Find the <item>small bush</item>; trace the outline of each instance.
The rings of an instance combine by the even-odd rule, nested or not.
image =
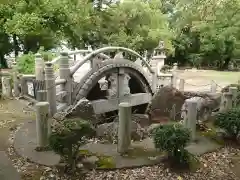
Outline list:
[[[160,150],[167,151],[169,157],[178,163],[188,164],[189,154],[184,148],[186,146],[190,139],[190,131],[182,126],[181,124],[164,124],[166,125],[161,125],[152,131],[155,147]]]
[[[50,146],[55,152],[59,154],[65,159],[68,164],[69,168],[74,171],[76,165],[76,161],[78,158],[79,147],[84,144],[86,143],[87,138],[91,137],[95,135],[95,132],[91,125],[86,121],[79,119],[68,119],[70,120],[65,120],[56,124],[55,125],[52,133],[49,139]]]
[[[31,53],[25,54],[21,56],[17,59],[17,66],[19,73],[28,74],[33,74],[34,72],[35,58],[34,54],[30,52]]]
[[[29,54],[23,54],[22,56],[18,57],[17,62],[17,67],[19,72],[23,74],[34,74],[35,70],[35,54],[31,52],[27,53]],[[56,56],[52,53],[47,51],[45,51],[42,49],[40,49],[39,52],[42,56],[45,61],[50,61]]]
[[[231,137],[236,138],[240,132],[240,109],[238,109],[234,108],[226,112],[217,114],[216,117],[214,124],[220,128],[224,129]]]

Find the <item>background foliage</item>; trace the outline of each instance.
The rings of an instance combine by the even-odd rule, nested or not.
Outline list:
[[[181,65],[202,66],[223,69],[227,68],[229,62],[236,62],[240,57],[240,0],[159,0],[146,1],[136,0],[129,1],[127,0],[121,2],[108,0],[97,1],[93,0],[20,0],[12,0],[6,1],[4,0],[0,2],[0,24],[2,28],[0,30],[0,61],[3,67],[6,67],[5,56],[12,52],[17,56],[21,53],[28,54],[29,52],[36,53],[42,45],[46,51],[57,47],[63,42],[67,42],[67,45],[72,48],[84,48],[88,45],[97,48],[109,45],[124,46],[135,50],[142,54],[148,49],[149,55],[157,45],[160,40],[164,40],[167,49],[168,63],[178,62]]]

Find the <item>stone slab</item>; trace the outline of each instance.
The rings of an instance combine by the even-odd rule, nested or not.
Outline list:
[[[16,133],[14,141],[14,147],[17,153],[21,156],[27,158],[31,161],[39,164],[49,166],[53,166],[59,163],[60,159],[60,156],[56,154],[52,151],[37,152],[35,149],[37,146],[36,128],[36,124],[35,120],[33,121],[29,121],[25,123],[24,124]]]
[[[92,104],[95,113],[98,114],[99,114],[111,111],[117,110],[119,107],[119,103],[123,102],[127,102],[131,104],[131,106],[135,106],[148,103],[151,101],[152,97],[153,96],[149,93],[138,93],[136,94],[132,94],[129,96],[124,96],[120,98],[116,98],[110,99],[109,100],[103,99],[91,101],[91,106]]]
[[[192,154],[197,156],[200,155],[207,153],[212,152],[216,150],[222,146],[218,144],[213,141],[212,141],[205,137],[201,136],[197,136],[197,141],[195,142],[190,143],[185,149]]]
[[[197,136],[197,142],[193,142],[188,145],[187,146],[185,149],[188,150],[191,154],[196,155],[200,155],[214,151],[221,147],[222,146],[213,141],[203,136]],[[150,138],[146,138],[140,142],[136,142],[132,143],[136,146],[139,146],[153,150],[155,147],[152,139]]]
[[[115,144],[108,144],[94,143],[90,143],[85,145],[80,148],[82,150],[86,150],[94,154],[110,157],[114,160],[115,164],[115,167],[113,168],[108,168],[111,169],[115,169],[130,168],[134,168],[138,167],[155,165],[160,163],[163,158],[163,154],[159,153],[159,155],[157,155],[155,154],[152,158],[149,154],[149,156],[141,157],[129,157],[121,156],[117,151],[117,145]],[[152,151],[152,149],[148,149],[143,148],[147,151]],[[132,147],[136,147],[133,143],[132,146]],[[140,146],[140,147],[144,148],[141,146]],[[105,168],[104,168],[105,170],[107,169]],[[97,168],[100,169],[102,168]]]
[[[17,171],[13,166],[11,161],[8,158],[5,152],[4,151],[0,151],[0,180],[21,180],[20,175]]]

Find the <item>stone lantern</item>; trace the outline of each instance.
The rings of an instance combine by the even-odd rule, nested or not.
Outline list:
[[[151,59],[150,63],[153,69],[156,69],[156,73],[157,71],[158,75],[161,69],[164,65],[164,63],[166,56],[164,50],[165,52],[164,43],[163,41],[159,41],[159,43],[158,47],[155,48],[153,54],[152,58]]]

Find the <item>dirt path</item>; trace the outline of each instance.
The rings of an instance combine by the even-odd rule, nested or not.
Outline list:
[[[16,169],[14,167],[11,161],[7,155],[10,144],[9,138],[12,130],[15,130],[17,126],[27,120],[33,119],[35,117],[34,116],[33,112],[26,108],[24,104],[18,100],[0,100],[0,163],[0,179],[2,180],[6,180],[11,179],[18,180],[22,179],[21,176],[22,174],[18,173]]]
[[[8,140],[10,132],[19,124],[25,122],[23,121],[34,119],[34,113],[25,107],[23,103],[18,100],[0,100],[0,150],[3,151],[8,147]]]

